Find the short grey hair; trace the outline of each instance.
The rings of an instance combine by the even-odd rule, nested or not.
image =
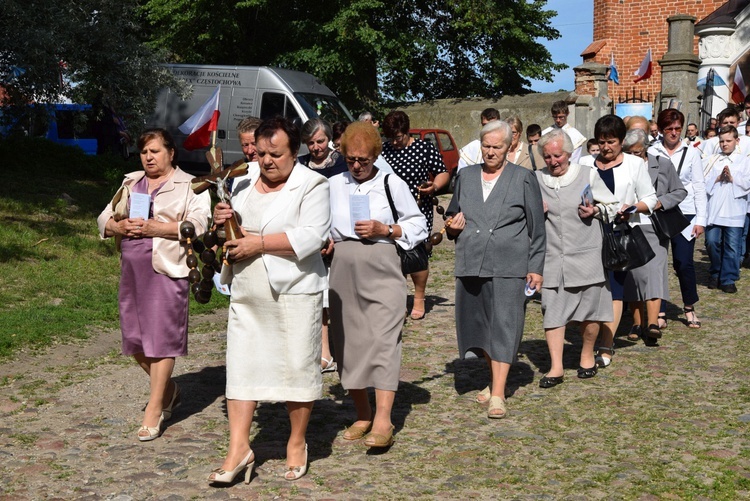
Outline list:
[[[370,111],[364,111],[359,115],[358,120],[359,121],[372,121],[374,117],[373,116]]]
[[[480,141],[482,141],[485,135],[489,133],[499,131],[504,134],[504,141],[509,148],[512,143],[512,130],[510,125],[506,121],[500,120],[494,120],[489,122],[481,129],[480,134]]]
[[[543,135],[537,143],[537,147],[539,154],[543,156],[544,152],[543,151],[544,146],[554,141],[560,141],[563,151],[569,154],[572,154],[574,150],[574,146],[568,134],[561,129],[553,128],[551,131]]]
[[[648,138],[646,134],[643,130],[638,128],[634,128],[627,131],[626,135],[623,141],[623,149],[628,149],[640,143],[645,149],[649,147],[649,142]]]
[[[301,139],[303,143],[307,143],[318,131],[322,129],[329,142],[332,138],[332,131],[330,125],[325,121],[319,118],[314,118],[306,121],[301,130]]]

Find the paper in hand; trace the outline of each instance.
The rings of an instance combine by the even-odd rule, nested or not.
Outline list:
[[[370,215],[369,196],[365,194],[352,194],[350,197],[350,215],[352,228],[351,229],[353,233],[356,221],[368,221],[371,219]]]
[[[581,194],[581,205],[588,206],[594,206],[594,199],[592,190],[590,184],[587,184],[583,190]]]
[[[131,193],[130,198],[130,210],[129,215],[130,219],[141,218],[145,220],[149,219],[151,200],[151,195],[140,193]]]

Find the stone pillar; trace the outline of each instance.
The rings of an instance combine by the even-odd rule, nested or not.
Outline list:
[[[693,52],[694,29],[695,17],[687,15],[673,15],[666,20],[669,24],[668,45],[668,51],[658,63],[661,67],[661,82],[660,109],[655,111],[655,117],[661,109],[669,108],[670,99],[680,101],[682,105],[681,110],[686,118],[686,124],[690,122],[699,123],[699,114],[700,94],[697,88],[698,73],[701,61]]]
[[[736,40],[734,36],[736,29],[736,23],[732,20],[724,24],[716,24],[704,26],[696,30],[696,35],[700,36],[699,43],[699,56],[702,61],[698,74],[699,79],[705,79],[710,69],[714,70],[717,76],[721,78],[727,85],[714,85],[714,94],[711,107],[713,117],[728,106],[731,82],[730,77],[730,68],[733,57],[738,51]]]
[[[611,102],[608,95],[608,72],[609,68],[607,65],[593,62],[586,62],[574,68],[576,95],[572,116],[575,120],[570,121],[585,137],[593,137],[594,127],[597,120],[602,116],[610,113]]]

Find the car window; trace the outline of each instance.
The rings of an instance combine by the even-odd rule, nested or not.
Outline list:
[[[436,149],[440,150],[436,136],[436,134],[431,132],[432,133],[426,133],[423,138],[424,140],[429,142],[434,145]]]
[[[286,99],[284,94],[271,92],[265,92],[262,97],[261,106],[260,117],[262,120],[279,115],[283,116],[285,109],[285,101]]]
[[[440,144],[440,151],[451,151],[455,149],[449,135],[445,133],[438,133],[438,136]]]

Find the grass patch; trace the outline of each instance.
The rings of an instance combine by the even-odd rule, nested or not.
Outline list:
[[[95,219],[120,185],[124,173],[140,169],[139,163],[126,162],[119,158],[86,156],[78,149],[54,144],[42,139],[24,139],[0,141],[0,162],[5,168],[6,176],[0,186],[0,358],[13,355],[17,350],[47,346],[52,343],[86,338],[93,329],[118,328],[117,290],[119,278],[119,260],[112,240],[100,241]],[[210,304],[200,305],[191,300],[191,314],[206,312],[228,305],[227,299],[215,293]]]

